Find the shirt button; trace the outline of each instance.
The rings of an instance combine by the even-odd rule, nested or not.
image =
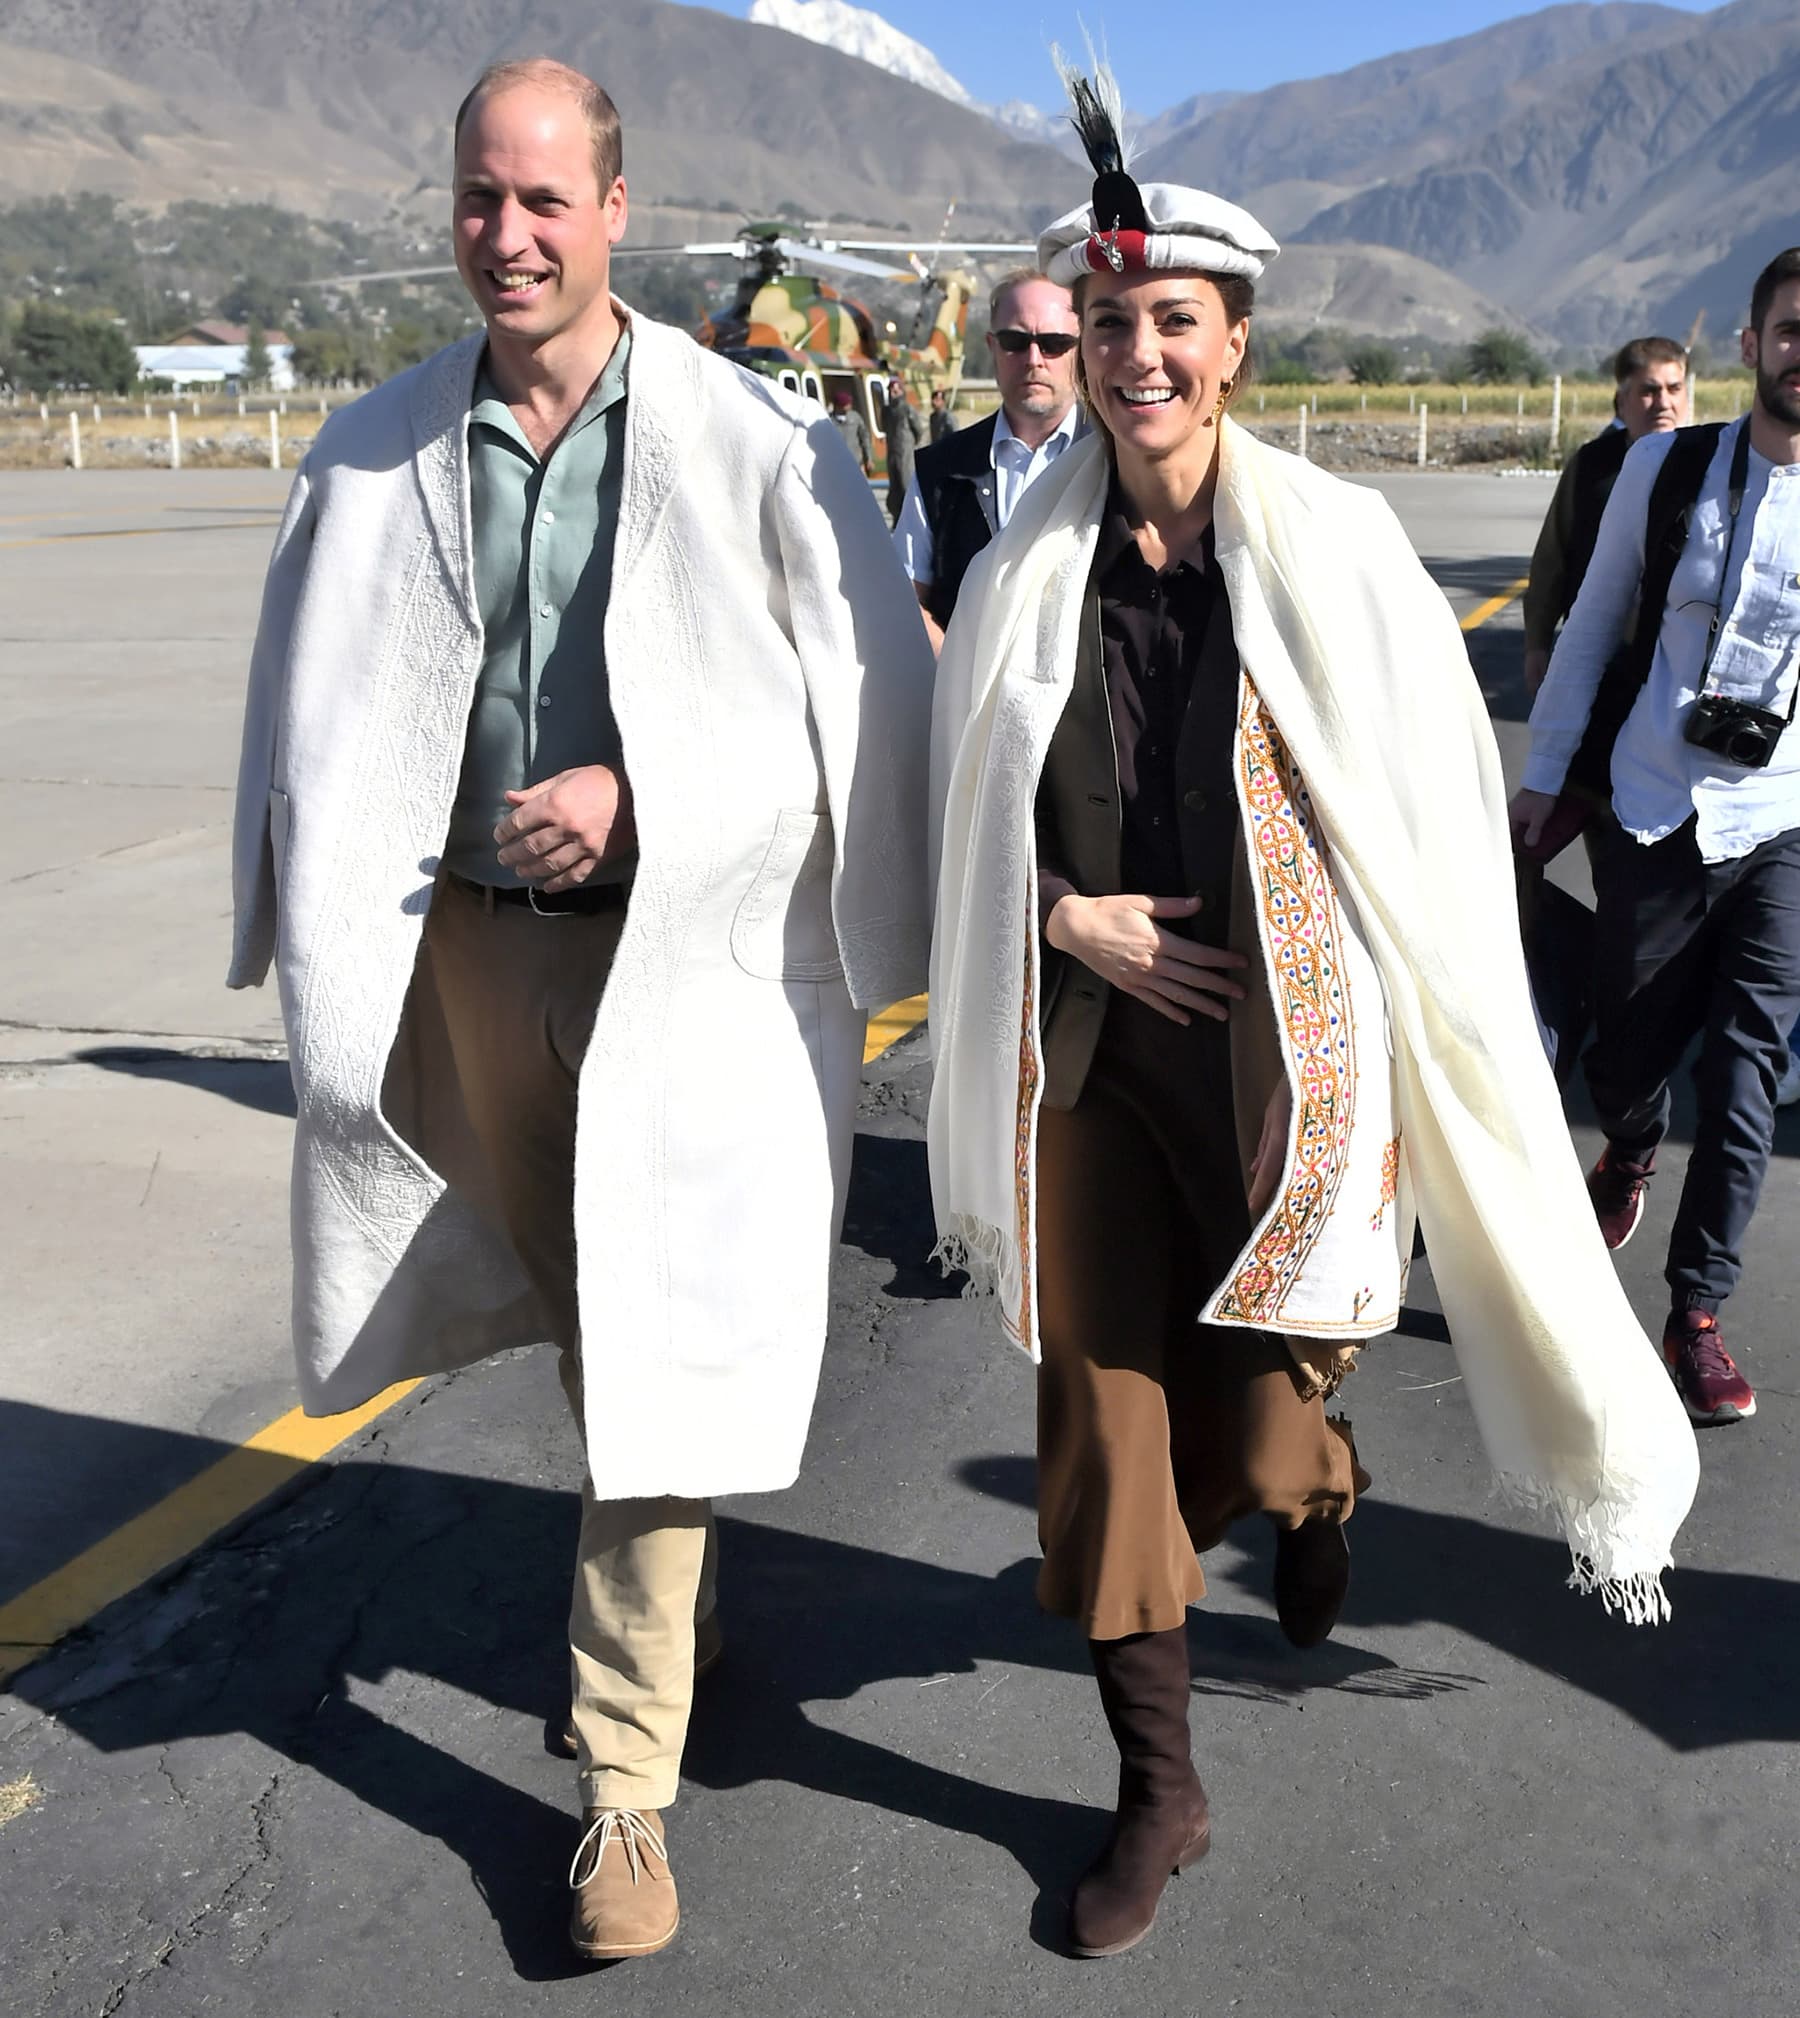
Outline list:
[[[546,509],[541,516],[541,522],[546,525],[550,525],[555,523],[555,512]]]
[[[1184,795],[1183,804],[1188,810],[1196,812],[1204,811],[1206,804],[1206,798],[1205,793],[1197,789],[1187,791]]]
[[[540,709],[548,709],[551,705],[551,696],[548,694],[541,694],[538,703]]]
[[[546,602],[540,604],[539,609],[540,616],[546,618],[550,617],[553,613],[553,607],[550,603]]]

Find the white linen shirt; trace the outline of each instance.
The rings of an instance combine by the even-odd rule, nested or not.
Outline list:
[[[1084,432],[1080,403],[1075,401],[1057,428],[1034,450],[1014,435],[1003,408],[998,411],[991,449],[991,461],[996,477],[995,505],[999,529],[1005,527],[1025,490]],[[933,579],[933,537],[915,476],[910,482],[894,530],[894,542],[904,570],[914,583],[929,586]]]
[[[1784,733],[1767,768],[1745,770],[1683,740],[1683,728],[1696,699],[1714,606],[1727,613],[1710,673],[1710,688],[1785,715],[1800,677],[1800,464],[1773,464],[1753,448],[1726,581],[1729,471],[1737,436],[1747,418],[1724,430],[1705,477],[1685,547],[1674,572],[1649,676],[1615,744],[1612,762],[1613,807],[1623,826],[1645,845],[1663,839],[1694,815],[1702,861],[1736,860],[1767,840],[1800,826],[1800,733]],[[1605,666],[1625,634],[1643,574],[1649,495],[1675,434],[1651,434],[1630,449],[1606,508],[1590,566],[1530,716],[1531,750],[1522,781],[1531,791],[1558,793],[1585,729]]]

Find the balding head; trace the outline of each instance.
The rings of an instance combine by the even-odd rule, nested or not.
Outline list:
[[[591,136],[597,187],[602,196],[622,174],[622,128],[617,108],[605,90],[583,74],[549,57],[538,57],[493,64],[482,73],[457,110],[453,127],[453,145],[460,141],[465,123],[473,107],[481,100],[519,87],[567,93],[577,104]]]

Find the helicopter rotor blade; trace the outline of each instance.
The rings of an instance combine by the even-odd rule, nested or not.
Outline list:
[[[925,255],[956,253],[1024,256],[1036,253],[1036,242],[960,241],[921,240],[893,240],[871,241],[834,239],[829,244],[857,251],[887,250]]]
[[[835,245],[815,245],[784,237],[771,241],[773,248],[792,260],[833,270],[916,285],[917,275],[908,270],[859,258],[840,252]]]

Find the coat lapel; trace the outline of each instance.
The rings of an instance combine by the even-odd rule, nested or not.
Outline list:
[[[702,426],[706,401],[699,370],[699,349],[686,334],[616,306],[631,317],[632,333],[618,525],[613,570],[614,589],[629,579],[651,543],[691,445]]]
[[[421,370],[412,410],[418,480],[424,513],[440,558],[442,572],[469,624],[480,627],[474,580],[467,427],[476,374],[486,337],[479,331],[446,350]]]

